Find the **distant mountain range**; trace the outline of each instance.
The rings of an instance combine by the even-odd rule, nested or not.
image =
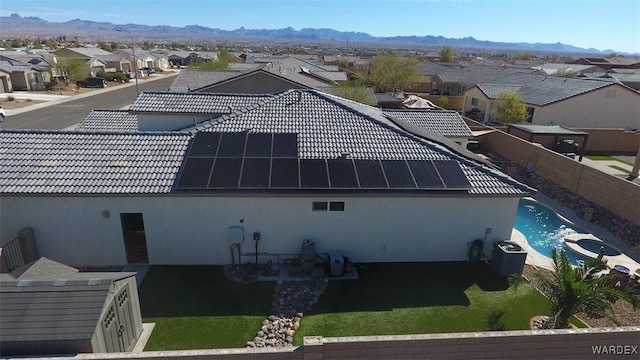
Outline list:
[[[47,38],[65,36],[70,40],[76,38],[81,41],[127,41],[133,38],[143,37],[146,41],[169,44],[173,42],[182,43],[205,43],[218,40],[223,41],[256,41],[264,43],[291,43],[324,44],[334,43],[344,45],[348,43],[350,47],[364,45],[386,47],[423,48],[440,48],[447,45],[457,48],[472,48],[535,52],[549,52],[571,54],[601,54],[606,55],[616,52],[612,50],[599,50],[591,48],[587,49],[559,43],[515,43],[483,41],[470,37],[456,39],[430,35],[420,36],[375,37],[361,32],[343,32],[330,29],[322,29],[304,28],[298,31],[290,27],[282,29],[247,29],[243,27],[232,31],[194,25],[179,27],[164,25],[154,26],[135,24],[115,24],[108,22],[96,22],[77,19],[65,22],[51,22],[35,17],[22,17],[16,13],[6,17],[0,17],[3,38],[17,38],[26,36]]]

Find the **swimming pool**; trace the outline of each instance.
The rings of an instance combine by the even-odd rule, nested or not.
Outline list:
[[[526,238],[529,246],[543,255],[551,257],[553,247],[559,251],[564,249],[572,265],[576,265],[586,258],[571,251],[564,246],[564,238],[568,235],[586,232],[572,224],[563,220],[550,208],[527,199],[520,199],[518,210],[514,224],[514,228],[523,234]]]

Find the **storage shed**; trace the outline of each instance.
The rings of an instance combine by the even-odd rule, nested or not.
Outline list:
[[[4,356],[45,355],[117,352],[127,352],[133,349],[142,331],[142,322],[134,272],[80,272],[76,269],[45,258],[41,258],[9,273],[0,274],[0,347]]]

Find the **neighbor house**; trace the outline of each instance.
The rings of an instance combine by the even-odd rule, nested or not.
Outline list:
[[[38,234],[38,246],[43,256],[75,266],[121,265],[138,262],[156,264],[229,264],[239,257],[241,262],[254,261],[250,254],[258,246],[258,262],[278,262],[297,257],[304,239],[314,240],[318,252],[338,252],[358,262],[439,261],[466,261],[471,242],[482,239],[488,257],[493,242],[510,238],[519,200],[535,191],[475,159],[451,141],[409,133],[388,118],[380,109],[312,90],[288,90],[275,95],[184,93],[141,93],[129,110],[138,117],[141,132],[79,132],[0,130],[0,141],[6,146],[5,154],[0,160],[0,188],[3,210],[0,216],[1,238],[8,239],[25,226],[33,227]]]
[[[587,79],[516,73],[496,80],[490,83],[481,83],[465,92],[464,113],[476,113],[479,121],[484,122],[492,121],[491,108],[493,101],[499,97],[501,93],[505,92],[518,94],[522,102],[526,105],[529,116],[526,122],[536,125],[560,125],[573,128],[612,128],[635,129],[640,128],[640,93],[617,82],[605,79]]]
[[[78,58],[85,62],[85,68],[87,76],[95,77],[100,70],[105,71],[109,67],[106,62],[113,63],[113,53],[104,50],[100,48],[80,47],[74,48],[62,48],[53,52],[59,58]],[[104,58],[108,60],[103,60]]]
[[[35,68],[32,64],[11,60],[6,61],[0,60],[0,71],[9,75],[10,81],[4,82],[3,80],[3,87],[6,86],[5,91],[20,90],[32,91],[35,90],[44,90],[46,82],[50,79],[50,75],[48,71],[41,71]],[[8,88],[10,84],[12,88]]]

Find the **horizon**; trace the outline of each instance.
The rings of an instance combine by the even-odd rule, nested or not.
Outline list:
[[[112,0],[107,8],[98,10],[85,10],[86,3],[81,0],[34,1],[14,0],[3,0],[0,10],[0,16],[9,16],[15,13],[23,17],[37,17],[50,22],[62,23],[76,19],[125,25],[129,24],[150,25],[167,25],[177,27],[196,25],[224,30],[249,29],[281,29],[289,27],[299,30],[304,28],[329,29],[344,32],[362,32],[377,37],[414,36],[441,36],[454,39],[472,37],[477,40],[493,42],[561,44],[602,51],[610,51],[618,53],[640,54],[640,0],[567,0],[558,2],[553,0],[395,0],[370,0],[366,2],[355,0],[312,0],[301,3],[294,0],[243,0],[227,1],[183,0],[178,3],[165,0],[139,0],[134,8],[129,1]],[[606,8],[614,24],[598,10]],[[544,22],[540,27],[536,21],[543,18]],[[526,21],[531,21],[533,25],[528,27]]]

